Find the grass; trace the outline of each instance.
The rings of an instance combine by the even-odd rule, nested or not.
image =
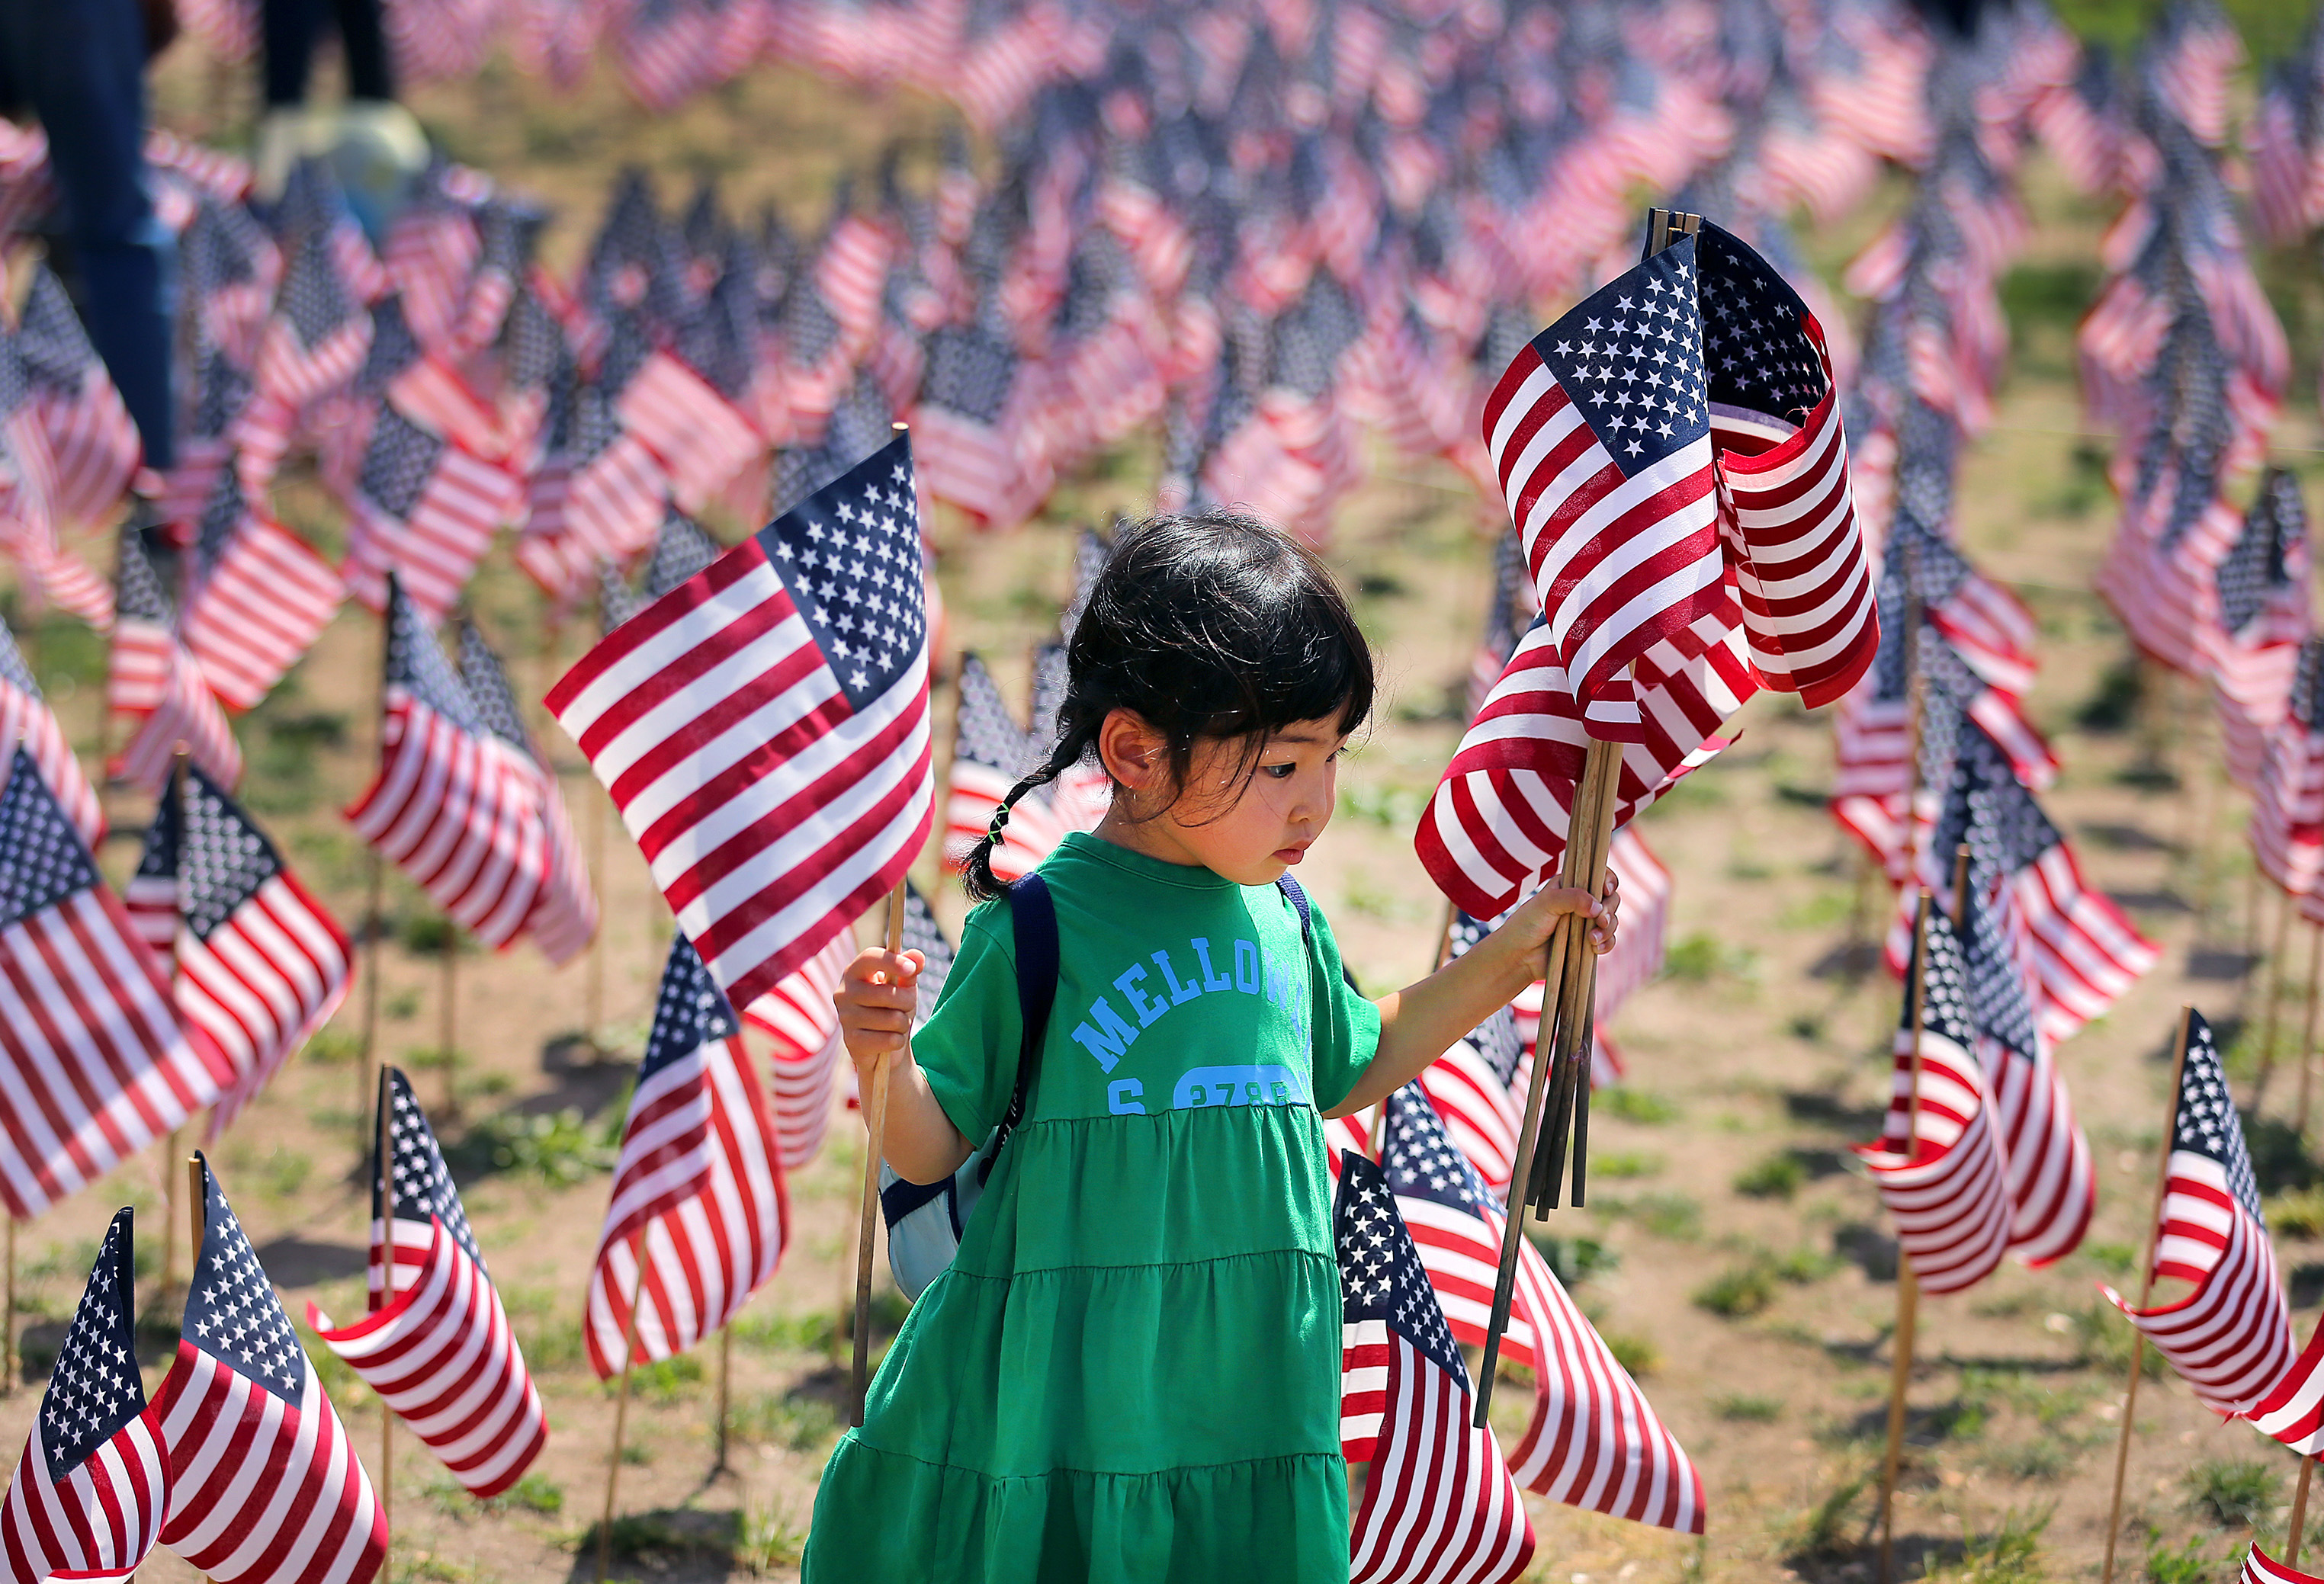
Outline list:
[[[2205,1543],[2200,1538],[2190,1539],[2177,1549],[2166,1547],[2159,1537],[2151,1538],[2144,1566],[2144,1576],[2151,1584],[2209,1584],[2224,1569],[2234,1565],[2228,1559],[2214,1559],[2205,1555]]]
[[[1615,1360],[1635,1378],[1645,1379],[1657,1373],[1662,1362],[1662,1355],[1652,1340],[1636,1333],[1601,1330],[1600,1336]]]
[[[1728,946],[1711,934],[1697,932],[1670,945],[1664,964],[1665,976],[1682,982],[1700,984],[1721,978],[1748,980],[1755,976],[1759,955],[1749,948]]]
[[[1807,1182],[1807,1168],[1791,1153],[1779,1151],[1764,1158],[1738,1174],[1731,1183],[1736,1193],[1750,1198],[1790,1201]]]
[[[2207,1459],[2193,1465],[2182,1476],[2190,1507],[2225,1528],[2253,1528],[2271,1515],[2281,1484],[2280,1470],[2271,1463],[2252,1460],[2224,1457]]]
[[[1589,1164],[1591,1177],[1612,1180],[1632,1179],[1657,1174],[1665,1169],[1665,1160],[1661,1155],[1644,1151],[1617,1151],[1594,1154]]]
[[[429,1480],[422,1489],[438,1509],[449,1516],[465,1516],[477,1513],[505,1514],[520,1510],[550,1517],[561,1514],[565,1498],[564,1487],[538,1472],[528,1473],[510,1488],[491,1498],[478,1499],[449,1476],[438,1476]]]
[[[828,1403],[788,1394],[768,1393],[747,1400],[734,1408],[730,1418],[730,1432],[741,1441],[778,1444],[798,1452],[824,1447],[835,1441],[842,1429],[837,1413]]]
[[[1681,1114],[1680,1107],[1655,1091],[1621,1084],[1592,1096],[1591,1107],[1608,1116],[1639,1124],[1658,1125],[1676,1119]]]
[[[1711,1409],[1722,1420],[1739,1423],[1774,1423],[1783,1415],[1784,1404],[1782,1398],[1771,1395],[1739,1393],[1714,1395],[1710,1401]]]
[[[1534,1245],[1562,1285],[1570,1290],[1597,1274],[1619,1268],[1620,1255],[1597,1239],[1579,1237],[1569,1239],[1528,1230]]]
[[[670,1403],[685,1397],[706,1377],[703,1363],[691,1354],[683,1354],[641,1366],[633,1366],[630,1372],[630,1388],[640,1399],[659,1403]],[[618,1379],[604,1383],[604,1389],[610,1393],[618,1390]]]
[[[1865,1470],[1840,1482],[1785,1533],[1784,1549],[1791,1559],[1810,1559],[1838,1556],[1851,1548],[1846,1537],[1853,1507],[1875,1478],[1872,1471]]]
[[[484,1119],[446,1153],[456,1174],[507,1172],[530,1176],[553,1187],[568,1187],[613,1168],[617,1158],[620,1131],[627,1105],[609,1107],[604,1123],[589,1124],[577,1108],[567,1107],[552,1115],[524,1115],[504,1111]]]
[[[2071,1315],[2071,1333],[2078,1346],[2078,1360],[2085,1366],[2097,1366],[2117,1377],[2128,1367],[2137,1334],[2112,1304],[2098,1299]],[[2151,1379],[2164,1379],[2167,1367],[2156,1349],[2139,1347],[2142,1377]]]
[[[1727,1271],[1694,1290],[1691,1301],[1697,1306],[1722,1318],[1738,1319],[1757,1314],[1772,1305],[1778,1293],[1778,1280],[1770,1263],[1761,1258]]]
[[[2324,1185],[2281,1193],[2266,1202],[2263,1209],[2268,1228],[2282,1236],[2305,1239],[2324,1238]]]
[[[1591,1206],[1610,1218],[1634,1220],[1650,1233],[1674,1240],[1687,1241],[1700,1237],[1702,1230],[1702,1206],[1690,1197],[1676,1193],[1644,1194],[1636,1199],[1600,1198]]]
[[[1960,1563],[1931,1570],[1929,1578],[1958,1580],[1961,1584],[2031,1584],[2049,1578],[2039,1543],[2052,1517],[2052,1508],[2036,1511],[2011,1511],[2004,1514],[1993,1533],[1969,1541]]]

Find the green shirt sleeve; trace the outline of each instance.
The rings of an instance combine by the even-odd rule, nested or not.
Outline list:
[[[965,920],[959,952],[933,1012],[913,1037],[912,1053],[945,1114],[971,1143],[980,1147],[1005,1114],[1014,1087],[1021,1036],[1013,953],[1013,928],[1006,903],[995,902],[982,905]]]
[[[1312,1082],[1318,1111],[1328,1111],[1346,1098],[1373,1058],[1379,1043],[1381,1024],[1379,1008],[1348,982],[1335,938],[1320,907],[1313,907],[1311,898],[1312,934],[1318,960]]]

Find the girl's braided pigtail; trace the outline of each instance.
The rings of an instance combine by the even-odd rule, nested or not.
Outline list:
[[[991,852],[1001,842],[1014,806],[1025,796],[1056,779],[1082,759],[1094,735],[1084,729],[1065,732],[1047,761],[1013,786],[997,807],[986,833],[969,852],[964,864],[964,885],[972,901],[990,901],[1004,894],[1008,887],[991,870]]]

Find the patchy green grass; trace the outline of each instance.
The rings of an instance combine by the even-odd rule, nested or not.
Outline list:
[[[1652,1193],[1633,1199],[1602,1198],[1594,1201],[1591,1208],[1610,1218],[1632,1220],[1656,1236],[1681,1241],[1693,1240],[1701,1236],[1702,1211],[1699,1202],[1680,1193]]]
[[[2264,1203],[2264,1211],[2268,1228],[2282,1236],[2303,1239],[2324,1237],[2324,1186],[2314,1186],[2277,1194]]]
[[[1691,1296],[1694,1305],[1723,1318],[1738,1319],[1757,1314],[1772,1305],[1778,1292],[1778,1281],[1770,1263],[1762,1258],[1729,1270],[1697,1288]]]
[[[2040,1543],[2052,1514],[2052,1509],[2005,1512],[1993,1532],[1968,1540],[1962,1560],[1955,1565],[1932,1570],[1927,1577],[1958,1581],[1961,1584],[2034,1584],[2050,1577]]]
[[[836,1439],[842,1428],[837,1412],[827,1403],[788,1394],[770,1393],[749,1399],[734,1407],[730,1421],[730,1432],[741,1441],[778,1444],[795,1451],[807,1451],[826,1447]]]
[[[2189,1506],[2223,1527],[2255,1528],[2272,1515],[2281,1485],[2281,1470],[2270,1462],[2229,1457],[2204,1459],[2186,1470],[2182,1477]]]
[[[1676,1119],[1682,1111],[1674,1102],[1654,1091],[1628,1085],[1618,1085],[1592,1096],[1591,1106],[1602,1114],[1628,1121],[1648,1125],[1658,1125]]]
[[[1659,1370],[1663,1356],[1651,1340],[1638,1334],[1617,1330],[1601,1330],[1600,1335],[1617,1363],[1635,1377],[1640,1379],[1650,1377]]]
[[[1624,1180],[1659,1174],[1666,1165],[1665,1157],[1653,1152],[1638,1151],[1615,1151],[1594,1154],[1589,1163],[1591,1176],[1594,1179]]]
[[[1781,1150],[1760,1160],[1737,1175],[1731,1185],[1738,1193],[1750,1198],[1790,1201],[1807,1182],[1807,1168],[1792,1154]]]
[[[1620,1254],[1595,1239],[1581,1237],[1566,1239],[1528,1230],[1529,1239],[1562,1285],[1570,1290],[1595,1275],[1619,1268]]]
[[[570,1186],[613,1169],[617,1158],[620,1131],[627,1110],[625,1104],[608,1107],[605,1121],[591,1124],[577,1108],[567,1107],[552,1115],[524,1115],[508,1111],[484,1118],[447,1152],[448,1163],[462,1175],[503,1171],[530,1176],[554,1187]]]
[[[1712,1410],[1720,1419],[1740,1423],[1773,1423],[1782,1416],[1784,1406],[1782,1399],[1777,1396],[1738,1393],[1715,1395],[1709,1401]]]

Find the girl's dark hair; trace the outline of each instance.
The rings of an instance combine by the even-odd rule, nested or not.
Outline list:
[[[1057,740],[1047,761],[1012,787],[965,863],[965,889],[977,900],[991,899],[1006,889],[991,870],[991,856],[1016,801],[1093,753],[1101,727],[1112,710],[1127,708],[1166,736],[1173,783],[1183,788],[1195,743],[1204,739],[1246,739],[1243,778],[1254,772],[1265,736],[1302,721],[1335,717],[1343,734],[1356,730],[1370,714],[1376,685],[1372,654],[1330,571],[1315,555],[1282,531],[1248,516],[1218,510],[1196,515],[1159,517],[1121,527],[1067,645],[1067,686],[1056,719]]]

